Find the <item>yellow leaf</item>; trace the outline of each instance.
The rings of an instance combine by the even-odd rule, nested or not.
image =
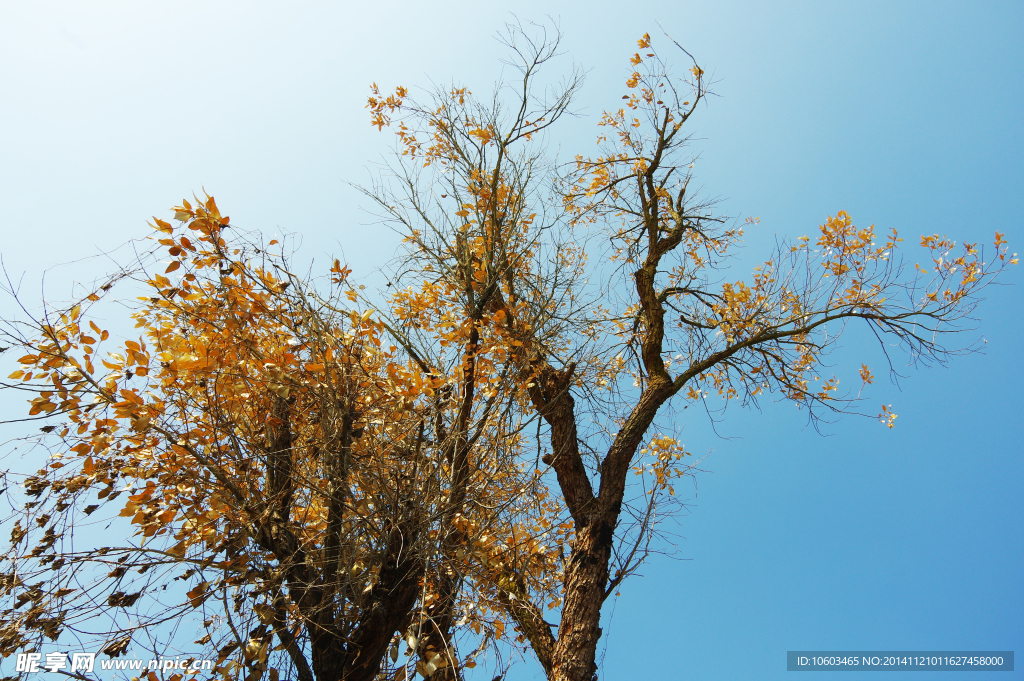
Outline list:
[[[209,583],[205,581],[199,584],[191,590],[187,592],[187,596],[189,597],[191,606],[195,609],[201,606],[205,599],[206,589]]]

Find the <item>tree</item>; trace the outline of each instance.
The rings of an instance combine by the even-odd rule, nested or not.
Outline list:
[[[671,426],[673,406],[701,401],[710,411],[776,394],[817,415],[859,411],[858,395],[840,395],[837,377],[820,380],[823,363],[849,323],[862,323],[882,341],[898,341],[916,362],[941,361],[957,350],[942,341],[961,330],[981,291],[1012,260],[999,233],[990,259],[975,245],[925,236],[928,268],[905,266],[896,232],[882,238],[841,212],[825,221],[817,238],[780,243],[748,281],[724,281],[742,229],[692,192],[684,126],[707,94],[706,74],[689,54],[689,77],[678,81],[644,35],[634,56],[622,108],[602,115],[599,154],[559,165],[546,152],[583,79],[578,72],[551,88],[539,87],[542,68],[558,54],[558,38],[513,26],[505,37],[520,77],[482,101],[464,87],[440,88],[419,101],[403,87],[385,97],[375,85],[368,102],[373,126],[395,128],[398,146],[394,163],[365,192],[406,239],[390,291],[374,311],[337,260],[325,278],[296,275],[281,250],[238,232],[210,197],[174,207],[178,227],[154,218],[158,245],[116,280],[136,279],[150,291],[132,309],[140,334],[98,359],[111,334],[88,317],[118,289],[112,279],[78,303],[5,328],[5,340],[25,352],[8,388],[32,391],[31,418],[47,419],[40,445],[52,452],[44,467],[8,493],[15,508],[11,550],[3,560],[0,656],[76,638],[118,657],[132,641],[165,658],[192,639],[191,620],[206,631],[193,645],[205,646],[222,678],[403,679],[398,642],[404,638],[421,676],[461,679],[485,652],[526,641],[551,680],[592,680],[602,604],[647,556],[658,520],[674,504],[673,480],[692,471]],[[117,512],[133,527],[127,538],[82,549],[82,531],[102,509]],[[897,416],[884,406],[879,419],[891,428]],[[159,275],[151,267],[168,255],[172,263]],[[857,373],[865,385],[874,379],[864,364]]]
[[[797,403],[814,422],[825,413],[859,413],[859,395],[840,394],[837,376],[822,379],[825,360],[851,323],[863,324],[876,338],[887,357],[894,342],[916,363],[927,364],[970,349],[945,343],[964,328],[982,290],[1008,264],[1015,264],[998,232],[989,259],[978,244],[961,244],[939,235],[921,237],[928,267],[906,266],[897,232],[876,236],[873,226],[859,229],[844,210],[825,220],[816,236],[781,242],[746,282],[723,280],[743,230],[689,190],[693,165],[683,127],[709,92],[704,69],[676,42],[690,66],[686,79],[677,79],[644,34],[632,59],[623,106],[600,117],[599,153],[560,167],[546,163],[544,134],[566,109],[578,80],[544,99],[534,100],[535,70],[554,54],[557,43],[531,42],[514,32],[509,42],[519,60],[522,82],[482,102],[462,88],[436,92],[426,105],[411,99],[403,87],[386,99],[375,89],[369,105],[377,128],[396,124],[400,150],[391,176],[367,191],[410,244],[405,273],[421,291],[444,289],[453,297],[444,303],[475,322],[497,325],[518,374],[520,402],[541,420],[551,482],[565,506],[573,532],[564,568],[557,634],[544,624],[542,601],[519,589],[507,589],[507,607],[551,681],[588,681],[595,677],[601,606],[646,555],[655,517],[673,478],[690,473],[685,451],[673,435],[652,431],[674,403],[701,402],[714,411],[734,400],[749,406],[770,394]],[[885,404],[876,418],[891,429],[897,415]],[[864,363],[856,372],[864,386],[875,379]]]
[[[132,315],[143,335],[100,357],[110,333],[85,318],[113,287],[108,283],[65,312],[48,314],[31,328],[8,326],[7,339],[28,351],[11,378],[35,394],[29,416],[61,415],[64,423],[41,428],[56,437],[47,464],[25,480],[3,571],[2,591],[10,600],[0,631],[0,654],[42,648],[43,637],[64,642],[70,635],[114,657],[124,654],[133,638],[150,637],[149,656],[166,659],[204,645],[222,678],[276,679],[291,669],[298,679],[374,679],[381,672],[400,679],[405,668],[395,668],[400,637],[419,655],[419,672],[443,678],[456,664],[474,666],[473,654],[456,660],[452,636],[456,614],[484,640],[503,635],[504,619],[488,614],[485,597],[469,612],[451,561],[454,551],[526,557],[516,576],[543,592],[553,565],[534,539],[504,548],[501,518],[531,519],[545,494],[510,461],[518,450],[517,424],[496,408],[498,392],[475,401],[476,367],[487,364],[485,352],[439,370],[414,351],[388,344],[372,310],[343,309],[341,301],[357,298],[339,261],[330,269],[330,295],[320,296],[311,283],[289,273],[286,260],[269,252],[275,245],[225,235],[232,227],[211,196],[194,206],[186,200],[173,210],[181,228],[155,218],[157,251],[172,258],[163,274],[138,270],[150,293]],[[113,508],[134,526],[120,544],[101,536],[97,546],[83,548],[82,532],[123,494]],[[187,621],[206,631],[196,638]]]

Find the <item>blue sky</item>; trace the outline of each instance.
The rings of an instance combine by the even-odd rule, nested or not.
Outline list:
[[[761,217],[761,228],[749,238],[751,257],[778,235],[812,234],[825,217],[846,209],[857,223],[990,243],[997,229],[1024,253],[1019,205],[1024,185],[1023,5],[1018,2],[777,2],[410,3],[46,2],[0,4],[0,250],[9,273],[25,273],[25,291],[35,294],[45,268],[111,248],[146,233],[145,220],[205,187],[235,222],[250,228],[302,235],[301,256],[326,264],[329,254],[342,255],[370,285],[394,250],[394,237],[371,219],[350,183],[364,181],[390,141],[370,127],[364,107],[369,84],[423,86],[455,80],[484,93],[498,76],[502,50],[492,37],[513,11],[522,19],[559,19],[567,57],[589,71],[578,111],[562,139],[565,153],[589,149],[601,106],[616,106],[636,38],[646,31],[659,41],[658,21],[714,75],[716,97],[694,119],[697,182],[732,215]],[[948,368],[907,369],[899,386],[877,382],[869,397],[893,405],[900,419],[892,432],[870,420],[847,418],[816,432],[792,406],[767,404],[760,413],[731,409],[717,436],[697,415],[679,423],[689,450],[707,454],[689,513],[676,524],[678,560],[656,558],[625,588],[603,627],[609,638],[601,678],[770,679],[785,677],[786,650],[1024,650],[1024,463],[1021,458],[1022,297],[1019,271],[1013,271],[977,310],[983,352],[955,359]],[[47,274],[47,294],[58,300],[94,266],[72,265]],[[842,359],[860,362],[861,339],[855,337]],[[540,677],[531,663],[514,671],[516,680]]]

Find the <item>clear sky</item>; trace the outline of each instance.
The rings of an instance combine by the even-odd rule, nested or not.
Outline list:
[[[658,21],[714,75],[716,98],[694,118],[700,185],[732,215],[761,217],[751,254],[777,234],[800,237],[841,209],[884,232],[894,227],[909,238],[928,232],[989,244],[997,230],[1024,253],[1019,206],[1024,188],[1024,5],[1020,2],[649,2],[380,2],[360,3],[156,2],[20,2],[0,1],[0,249],[9,274],[25,273],[25,291],[35,296],[44,267],[101,251],[146,234],[145,220],[205,187],[237,224],[266,232],[295,232],[304,238],[300,256],[326,264],[328,254],[341,255],[369,285],[393,252],[394,237],[370,219],[350,182],[362,182],[391,140],[370,127],[364,107],[370,81],[386,88],[458,81],[481,93],[491,89],[503,50],[492,37],[513,11],[524,20],[557,19],[565,34],[566,70],[573,60],[590,72],[578,109],[563,138],[563,152],[589,151],[600,108],[617,106],[635,40],[647,30],[659,42]],[[948,368],[910,369],[898,387],[882,380],[870,389],[874,402],[892,404],[900,419],[892,432],[870,420],[847,418],[816,432],[791,405],[767,404],[760,413],[732,409],[715,434],[697,414],[680,423],[689,450],[706,455],[688,514],[675,525],[679,560],[654,558],[640,577],[626,584],[606,623],[601,679],[773,679],[786,677],[786,650],[1024,650],[1024,463],[1020,441],[1024,363],[1021,273],[1014,270],[977,310],[983,352],[955,359]],[[89,279],[90,269],[73,266],[48,275],[48,295],[67,298],[70,278]],[[511,674],[514,679],[540,678],[539,667],[524,662]]]

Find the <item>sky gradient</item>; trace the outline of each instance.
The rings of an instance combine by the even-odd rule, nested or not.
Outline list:
[[[513,12],[523,20],[557,19],[565,35],[563,69],[577,63],[589,73],[573,119],[563,127],[561,154],[589,153],[602,107],[617,107],[636,39],[645,32],[664,45],[658,22],[712,73],[716,95],[693,119],[699,186],[731,216],[762,218],[746,243],[754,260],[779,236],[813,235],[827,216],[846,209],[857,224],[898,229],[910,242],[926,232],[990,244],[996,231],[1006,233],[1012,250],[1024,251],[1019,204],[1024,186],[1024,4],[1017,2],[816,2],[444,3],[57,3],[0,3],[0,252],[9,275],[23,278],[25,299],[36,301],[45,270],[147,235],[146,220],[205,188],[237,225],[266,232],[301,235],[300,263],[341,257],[369,287],[394,252],[396,238],[373,219],[352,183],[363,183],[392,142],[369,125],[365,104],[370,85],[415,87],[456,82],[487,93],[500,72],[503,49],[492,37]],[[766,402],[760,412],[731,408],[715,432],[698,412],[678,421],[688,449],[705,457],[696,487],[677,491],[692,503],[675,525],[676,558],[655,557],[606,609],[601,679],[776,679],[786,677],[786,650],[1024,650],[1024,464],[1020,439],[1024,353],[1020,272],[1014,269],[977,309],[979,352],[955,359],[946,367],[913,368],[896,352],[899,386],[882,379],[868,389],[872,403],[893,405],[900,418],[892,431],[869,419],[847,417],[816,432],[792,405]],[[72,284],[108,268],[101,259],[46,272],[46,295],[68,299]],[[851,367],[867,360],[885,380],[877,348],[854,334],[835,358]],[[540,679],[539,667],[527,659],[508,678]],[[12,301],[3,299],[0,316],[13,314]],[[990,678],[954,672],[941,678]],[[1024,678],[1019,668],[998,678]],[[5,410],[22,408],[4,396]]]

